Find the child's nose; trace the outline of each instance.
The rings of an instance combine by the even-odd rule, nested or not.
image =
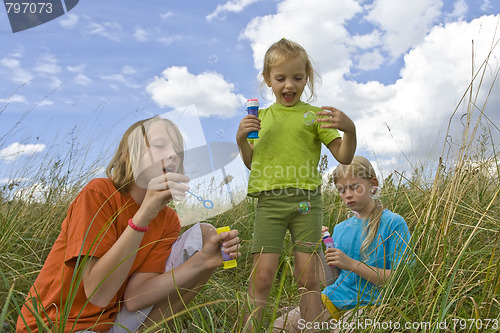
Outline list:
[[[178,155],[175,150],[171,149],[166,149],[164,153],[165,158],[169,160],[171,160],[177,158]]]

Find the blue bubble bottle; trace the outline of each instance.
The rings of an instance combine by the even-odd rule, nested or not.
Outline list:
[[[258,116],[259,104],[258,99],[248,99],[247,102],[247,111],[249,115],[253,115]],[[257,139],[259,138],[258,133],[258,131],[252,131],[248,133],[247,138],[250,139]]]

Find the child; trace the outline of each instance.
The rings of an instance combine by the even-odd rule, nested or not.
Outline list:
[[[218,235],[210,224],[197,224],[179,237],[180,221],[174,210],[165,205],[175,196],[182,197],[189,188],[186,184],[189,180],[183,173],[183,142],[179,129],[169,120],[155,117],[134,123],[125,133],[113,158],[106,171],[108,178],[95,179],[82,189],[70,206],[59,235],[24,304],[17,325],[17,332],[43,332],[47,331],[124,332],[136,331],[143,323],[148,325],[179,312],[196,294],[222,262],[220,247],[220,242],[234,259],[238,256],[239,240],[236,230]]]
[[[379,296],[379,289],[390,277],[392,271],[397,267],[404,255],[410,240],[410,235],[408,227],[404,219],[400,216],[384,208],[375,194],[378,190],[378,181],[371,163],[366,158],[356,155],[350,165],[339,165],[334,172],[334,182],[344,203],[357,214],[335,226],[332,236],[336,248],[328,248],[325,252],[326,266],[325,264],[326,281],[331,276],[337,276],[333,283],[327,286],[322,293],[322,301],[326,308],[323,314],[323,322],[328,322],[333,318],[337,320],[348,320],[354,310],[376,303]],[[301,330],[301,311],[295,309],[276,320],[274,326],[276,332],[280,332],[283,327],[287,331],[294,332]]]
[[[264,307],[274,280],[286,230],[290,230],[294,248],[295,270],[294,274],[302,293],[300,305],[304,317],[312,321],[321,313],[319,277],[315,274],[318,263],[317,250],[321,236],[322,206],[320,187],[322,180],[317,168],[319,161],[322,143],[326,145],[336,159],[342,163],[349,163],[354,155],[356,144],[355,124],[342,112],[332,107],[317,108],[300,101],[306,84],[314,97],[314,72],[309,58],[305,50],[295,42],[283,39],[270,46],[266,53],[262,75],[265,82],[272,90],[277,102],[266,109],[260,109],[258,117],[250,115],[243,118],[237,132],[237,142],[243,162],[251,170],[247,194],[258,198],[254,229],[254,236],[251,250],[253,254],[253,270],[248,289],[249,297],[255,306],[254,317],[261,321]],[[303,121],[304,114],[309,111],[320,117],[311,125],[306,125]],[[259,131],[259,138],[250,144],[246,138],[249,131]],[[340,137],[337,129],[344,132],[344,138]]]

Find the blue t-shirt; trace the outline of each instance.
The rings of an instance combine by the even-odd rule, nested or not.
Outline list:
[[[386,209],[382,213],[378,232],[376,237],[370,246],[365,251],[367,258],[362,260],[360,250],[363,239],[364,220],[354,217],[348,219],[335,226],[332,236],[336,247],[342,251],[351,258],[356,260],[361,261],[370,266],[386,269],[395,269],[402,258],[405,251],[410,240],[410,233],[407,225],[404,219],[400,216]],[[375,285],[362,278],[353,272],[340,270],[339,276],[334,283],[326,287],[323,292],[339,310],[349,310],[353,308],[358,304],[362,306],[375,303],[379,295],[379,288]]]

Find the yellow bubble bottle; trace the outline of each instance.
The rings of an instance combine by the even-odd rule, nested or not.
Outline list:
[[[237,266],[237,264],[236,259],[234,259],[228,254],[224,252],[224,246],[223,248],[221,244],[221,250],[223,262],[223,268],[226,269],[233,268]],[[230,231],[230,227],[226,226],[225,227],[221,227],[216,229],[218,234],[222,233],[223,232],[228,232]]]

